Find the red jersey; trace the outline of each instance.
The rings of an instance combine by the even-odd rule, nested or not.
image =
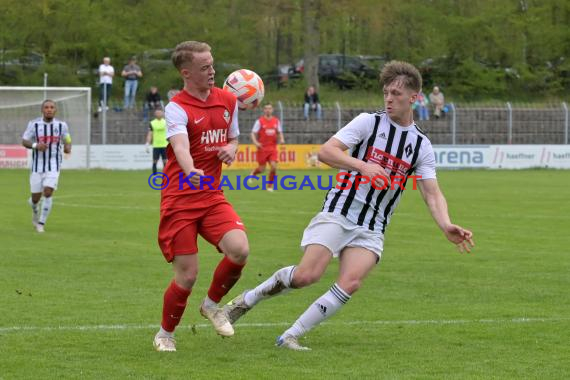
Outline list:
[[[228,139],[237,137],[239,130],[237,126],[237,101],[235,95],[217,88],[212,88],[208,98],[204,101],[194,97],[184,90],[179,92],[166,107],[167,138],[180,133],[187,133],[190,147],[190,152],[195,168],[203,170],[205,176],[214,177],[210,185],[214,190],[203,184],[202,190],[198,184],[194,190],[185,181],[180,179],[181,173],[183,180],[185,176],[177,160],[171,145],[167,146],[167,156],[168,160],[164,170],[169,180],[169,184],[162,191],[162,206],[171,205],[179,200],[187,202],[189,195],[207,192],[220,194],[222,190],[216,190],[220,184],[220,180],[222,163],[217,156],[219,149],[228,144]]]
[[[281,133],[282,131],[280,122],[278,118],[274,116],[268,119],[264,115],[256,121],[252,130],[253,133],[257,133],[257,139],[262,146],[262,149],[267,150],[271,150],[276,149],[277,143],[277,139],[278,133]]]

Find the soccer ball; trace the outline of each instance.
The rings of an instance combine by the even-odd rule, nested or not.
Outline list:
[[[253,71],[245,69],[241,69],[236,71],[235,71],[228,76],[224,82],[223,89],[227,91],[231,92],[237,96],[238,108],[242,110],[253,109],[260,104],[264,96],[264,84],[260,77]]]

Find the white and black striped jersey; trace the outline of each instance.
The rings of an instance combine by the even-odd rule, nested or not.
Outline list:
[[[23,139],[36,143],[43,143],[48,146],[46,150],[42,152],[35,149],[32,152],[31,170],[38,173],[60,171],[63,154],[63,147],[65,139],[69,136],[69,130],[67,124],[63,121],[54,118],[51,122],[45,122],[41,117],[30,121],[23,135]]]
[[[406,188],[408,178],[413,172],[423,180],[436,178],[435,165],[435,157],[431,143],[427,137],[415,124],[405,127],[400,126],[391,120],[384,111],[373,113],[362,113],[333,136],[349,148],[350,155],[366,162],[372,162],[380,164],[390,176],[402,176],[401,184]],[[355,224],[366,227],[370,230],[384,232],[396,207],[400,200],[404,190],[399,185],[389,186],[382,190],[376,189],[369,184],[361,183],[358,189],[354,186],[345,186],[347,179],[354,183],[355,177],[362,173],[341,169],[339,173],[350,173],[344,176],[344,182],[340,182],[327,193],[323,206],[322,211],[342,215]]]

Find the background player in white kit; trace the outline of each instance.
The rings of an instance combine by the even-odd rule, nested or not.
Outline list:
[[[283,294],[292,289],[305,287],[318,281],[324,272],[332,257],[339,257],[340,265],[337,279],[330,289],[313,303],[277,340],[277,345],[294,350],[309,350],[299,344],[298,338],[339,310],[359,288],[363,280],[379,261],[383,250],[384,232],[392,214],[400,199],[403,191],[402,186],[389,187],[379,191],[369,184],[361,184],[358,189],[354,185],[346,189],[333,188],[327,193],[321,212],[316,215],[305,230],[301,244],[304,254],[299,265],[282,268],[253,290],[244,292],[224,307],[229,321],[233,323],[262,300],[276,295]],[[398,175],[406,178],[414,172],[422,178],[418,181],[420,191],[434,219],[448,240],[457,245],[460,252],[469,251],[473,245],[472,232],[450,222],[445,198],[439,188],[435,171],[435,158],[431,144],[425,134],[414,124],[412,107],[422,86],[421,75],[415,67],[405,62],[392,61],[383,68],[379,79],[384,92],[385,112],[365,113],[359,115],[324,144],[319,153],[319,160],[344,172],[350,172],[344,177],[354,182],[356,174],[372,178],[379,175],[389,177]],[[380,179],[376,186],[381,189],[384,184]],[[350,156],[343,153],[350,148]]]
[[[63,156],[63,152],[71,154],[71,139],[67,125],[64,121],[54,118],[57,110],[55,101],[47,99],[43,102],[41,107],[43,116],[30,121],[23,135],[23,146],[32,150],[31,173],[30,177],[31,197],[28,202],[32,208],[32,222],[38,232],[44,232],[44,226],[51,211],[53,202],[52,196],[57,187]],[[43,193],[44,198],[40,211],[39,203]]]

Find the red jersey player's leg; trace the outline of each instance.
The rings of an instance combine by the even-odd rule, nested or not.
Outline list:
[[[251,174],[251,175],[256,176],[264,172],[267,161],[267,151],[262,148],[259,148],[257,152],[257,157],[258,167],[253,170]]]
[[[273,182],[274,182],[275,177],[277,168],[277,164],[278,152],[276,148],[274,150],[270,151],[270,152],[267,157],[268,161],[270,165],[269,184],[268,185],[267,190],[272,191],[273,191],[274,187],[275,187]]]
[[[197,275],[198,266],[197,255],[197,228],[199,217],[204,214],[204,210],[184,211],[175,212],[162,212],[159,230],[159,243],[166,260],[173,263],[175,275],[164,294],[161,327],[154,340],[155,349],[162,351],[175,351],[173,334],[183,315]]]
[[[214,272],[211,284],[200,311],[202,315],[211,320],[219,335],[228,336],[233,334],[233,328],[218,305],[221,300],[232,288],[239,279],[246,262],[249,251],[249,246],[244,226],[239,217],[230,204],[223,197],[211,207],[207,215],[201,220],[199,232],[206,240],[217,247],[224,255]]]

